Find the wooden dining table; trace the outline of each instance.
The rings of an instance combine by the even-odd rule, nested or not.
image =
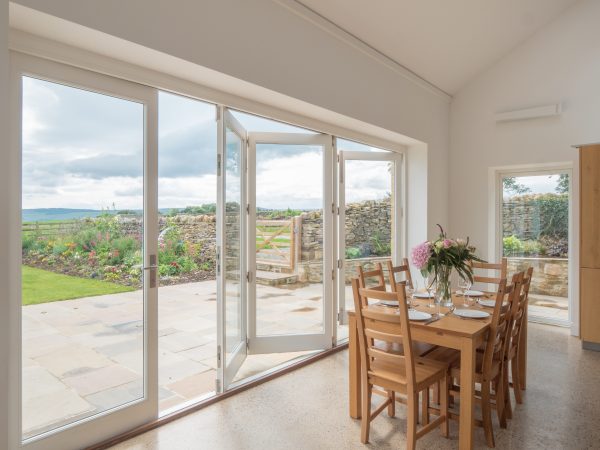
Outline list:
[[[411,321],[411,336],[414,341],[460,350],[460,409],[459,432],[459,449],[473,449],[475,393],[474,378],[476,366],[476,351],[486,337],[490,327],[491,317],[483,319],[464,319],[446,310],[447,314],[440,319],[430,323],[415,321]],[[358,330],[354,311],[348,311],[349,327],[349,400],[350,416],[358,420],[361,416],[361,365],[358,338]],[[418,310],[434,313],[438,309],[428,307],[429,300],[416,300],[413,306]],[[368,307],[391,314],[397,314],[397,308],[374,304]],[[526,371],[526,351],[522,351],[520,357],[520,369],[523,376]],[[456,308],[464,308],[464,297],[454,294],[453,299]],[[469,309],[479,309],[492,313],[494,309],[481,306],[473,301]],[[486,299],[495,298],[495,293],[486,293]],[[526,345],[526,330],[522,335]],[[527,323],[526,316],[523,323]]]

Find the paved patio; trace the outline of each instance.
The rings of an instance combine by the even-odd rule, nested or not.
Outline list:
[[[25,438],[92,415],[143,397],[143,306],[141,290],[133,292],[42,304],[23,307],[23,431]],[[161,412],[214,391],[216,372],[216,281],[206,281],[159,288],[159,395]],[[258,286],[258,330],[264,333],[306,333],[321,329],[322,294],[320,285],[288,287]],[[236,378],[241,379],[271,368],[307,352],[249,356]],[[235,300],[229,304],[235,308]]]

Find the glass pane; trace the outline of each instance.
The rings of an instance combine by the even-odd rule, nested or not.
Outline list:
[[[242,139],[233,131],[226,127],[225,164],[225,246],[224,250],[225,302],[226,353],[228,363],[232,354],[242,341],[242,294],[241,290],[242,268],[242,206],[242,176],[243,164]]]
[[[383,149],[376,147],[371,146],[357,142],[340,138],[336,138],[336,142],[338,151],[344,150],[348,151],[377,152],[388,152],[388,150]]]
[[[214,391],[216,375],[214,360],[216,354],[217,296],[216,273],[217,128],[214,105],[159,91],[159,178],[158,182],[159,230],[159,263],[160,285],[158,292],[159,342],[159,395],[161,412],[184,406],[204,395]]]
[[[22,426],[23,439],[128,403],[144,397],[144,297],[142,287],[143,221],[144,106],[138,103],[36,79],[23,77],[22,224],[22,395],[23,403]]]
[[[529,299],[529,315],[568,321],[568,263],[569,175],[557,173],[552,175],[516,176],[503,178],[502,227],[503,253],[508,259],[509,276],[514,272],[534,267]]]
[[[345,282],[346,288],[341,301],[345,301],[346,309],[354,310],[354,304],[351,286],[351,279],[356,276],[358,266],[362,266],[366,270],[374,269],[376,263],[382,263],[385,269],[386,261],[391,258],[393,221],[392,201],[393,189],[393,162],[385,161],[347,160],[345,164],[344,176],[345,202],[345,240],[344,244],[345,260]]]
[[[257,144],[256,149],[256,247],[257,271],[256,275],[257,335],[273,335],[319,333],[323,331],[323,167],[324,150],[321,146],[301,145]]]

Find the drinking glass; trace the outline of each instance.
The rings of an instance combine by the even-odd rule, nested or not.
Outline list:
[[[425,279],[424,277],[425,287],[428,293],[429,302],[428,307],[433,308],[436,306],[435,303],[435,296],[437,289],[436,283],[436,279],[434,274],[429,274]]]
[[[406,289],[407,296],[406,300],[408,308],[412,310],[412,306],[414,303],[414,295],[417,290],[417,288],[416,284],[411,285],[413,286],[407,284]]]
[[[472,286],[472,282],[467,278],[462,278],[462,276],[459,280],[459,287],[461,288],[463,296],[464,301],[463,302],[463,306],[467,308],[471,306],[471,302],[468,293]]]

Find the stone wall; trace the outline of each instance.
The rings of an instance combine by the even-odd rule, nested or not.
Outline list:
[[[349,204],[346,207],[345,231],[346,237],[346,248],[352,248],[359,249],[361,256],[369,256],[368,260],[389,259],[390,255],[391,241],[392,219],[391,203],[389,199],[378,201],[367,201]],[[323,233],[322,212],[317,211],[302,214],[300,254],[298,265],[299,281],[322,282]],[[354,275],[357,267],[350,260],[346,260],[346,265]]]
[[[560,258],[508,258],[508,272],[511,277],[512,273],[527,269],[529,267],[534,267],[532,283],[529,293],[534,294],[561,297],[568,297],[568,259]]]

